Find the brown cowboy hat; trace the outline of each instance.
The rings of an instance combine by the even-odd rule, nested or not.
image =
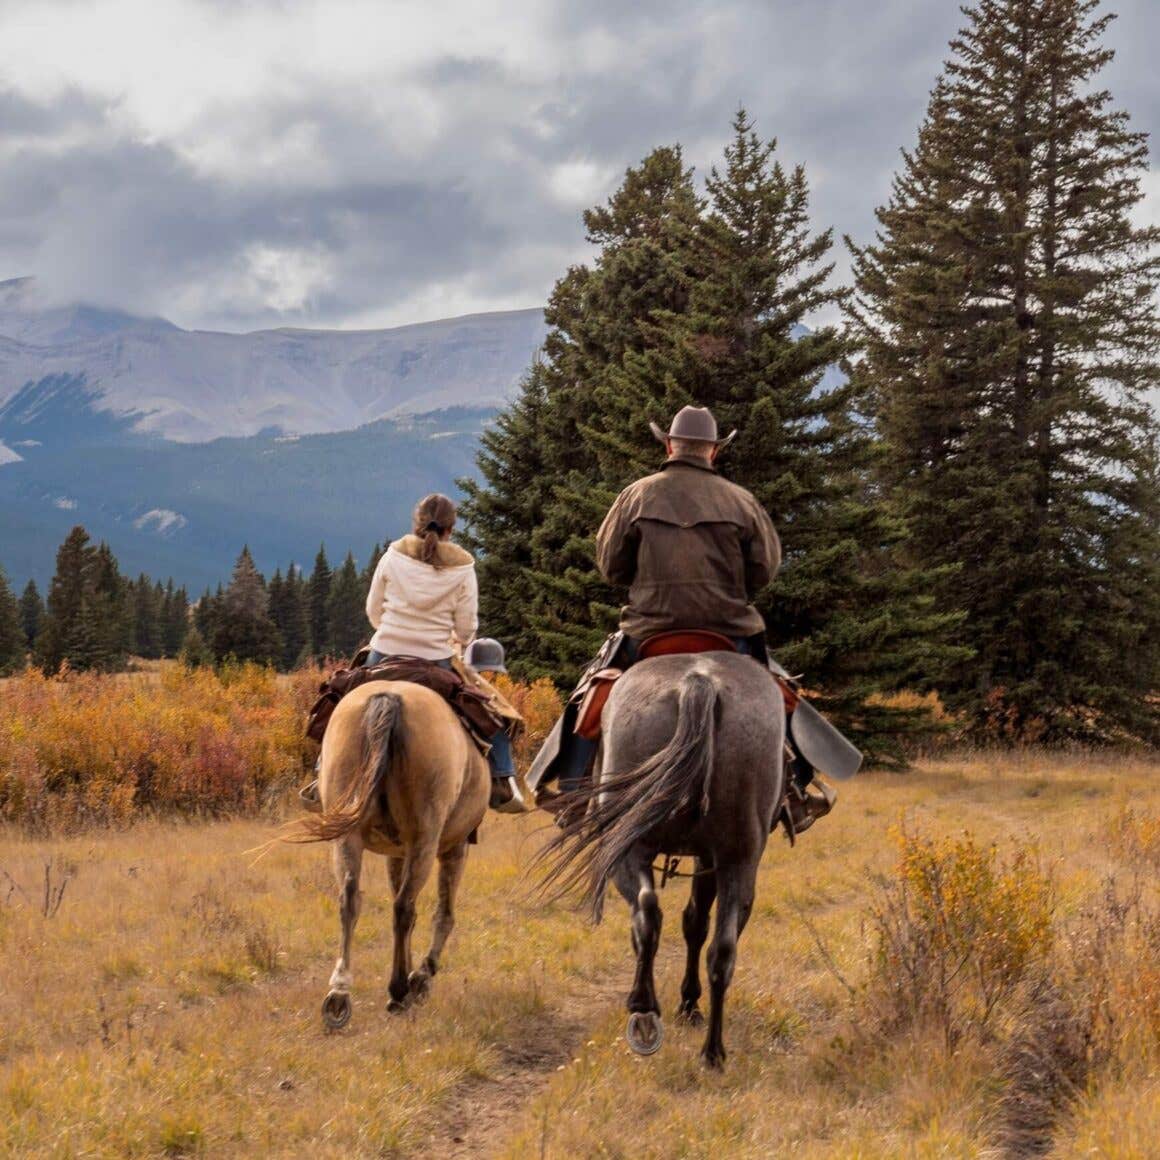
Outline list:
[[[686,406],[680,410],[672,420],[667,434],[654,422],[650,422],[650,429],[657,440],[664,443],[669,439],[685,439],[714,443],[719,449],[728,446],[738,434],[734,429],[728,436],[719,439],[717,424],[710,410],[705,407]]]

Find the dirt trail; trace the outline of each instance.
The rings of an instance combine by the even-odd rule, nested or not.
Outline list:
[[[623,986],[607,985],[589,986],[570,997],[562,1009],[545,1010],[513,1027],[511,1041],[498,1044],[502,1064],[495,1075],[466,1082],[449,1103],[421,1152],[453,1159],[493,1155],[520,1125],[520,1113],[545,1088],[559,1068],[575,1058],[589,1037],[592,1026],[623,1002]]]

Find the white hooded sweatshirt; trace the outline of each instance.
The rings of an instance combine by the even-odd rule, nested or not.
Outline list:
[[[474,638],[478,625],[478,590],[473,556],[450,541],[439,541],[434,564],[426,564],[421,558],[423,539],[415,535],[408,535],[390,544],[376,567],[366,602],[366,613],[375,632],[369,645],[383,655],[407,655],[433,660],[454,656],[453,636],[463,648]]]

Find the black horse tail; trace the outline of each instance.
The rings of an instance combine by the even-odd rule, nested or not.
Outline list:
[[[713,767],[718,690],[710,676],[694,670],[685,674],[680,683],[676,726],[671,740],[661,750],[627,773],[611,775],[574,793],[574,806],[566,812],[571,819],[536,858],[549,866],[542,888],[556,898],[582,887],[580,903],[590,906],[594,918],[599,920],[604,893],[615,868],[635,844],[665,822],[684,813],[702,815],[708,810]]]
[[[299,820],[283,840],[293,842],[329,841],[343,837],[361,827],[385,789],[385,782],[391,767],[403,758],[403,737],[401,729],[403,702],[398,694],[384,691],[369,698],[363,710],[362,727],[363,752],[360,771],[350,782],[334,805],[320,814]]]

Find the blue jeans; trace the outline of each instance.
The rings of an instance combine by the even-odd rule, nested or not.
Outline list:
[[[513,777],[515,772],[510,739],[505,730],[501,729],[489,740],[491,748],[488,758],[492,778]],[[371,648],[366,661],[367,668],[379,663],[387,656]],[[443,669],[449,670],[453,668],[450,658],[443,658],[431,662]]]
[[[562,739],[560,753],[556,763],[561,791],[567,792],[577,789],[583,784],[590,765],[594,758],[599,744],[599,739],[589,740],[572,733]],[[626,636],[616,659],[625,670],[638,660],[641,641]],[[741,655],[753,656],[753,649],[750,640],[744,637],[731,639]]]

